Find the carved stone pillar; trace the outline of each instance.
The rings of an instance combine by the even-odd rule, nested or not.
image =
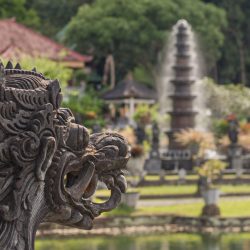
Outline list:
[[[22,70],[18,63],[14,69],[10,61],[5,67],[0,63],[0,250],[33,250],[36,231],[40,223],[45,221],[85,229],[91,229],[94,218],[104,211],[108,211],[116,207],[120,201],[121,195],[126,189],[126,182],[122,171],[125,167],[130,155],[126,140],[117,133],[100,133],[89,135],[88,130],[83,126],[75,123],[74,117],[69,109],[60,108],[62,97],[59,81],[47,79],[41,74],[34,71]],[[95,191],[98,181],[104,182],[111,191],[111,197],[104,204],[95,204],[89,200]]]

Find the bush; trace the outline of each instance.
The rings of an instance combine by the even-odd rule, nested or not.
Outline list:
[[[102,115],[102,111],[104,104],[103,100],[99,98],[94,90],[90,89],[83,94],[81,94],[77,91],[73,91],[69,93],[67,101],[63,102],[64,107],[69,107],[72,111],[80,121],[77,122],[81,122],[87,127],[92,127],[96,124],[102,126],[106,125]]]
[[[188,146],[191,150],[193,149],[195,156],[198,157],[204,158],[205,152],[206,150],[210,150],[215,148],[215,144],[213,135],[211,133],[198,131],[193,129],[187,129],[175,134],[175,140],[179,143],[184,146]]]
[[[210,109],[212,114],[212,118],[220,119],[227,116],[229,114],[237,114],[237,116],[240,120],[243,118],[250,116],[250,89],[242,85],[226,84],[228,85],[220,85],[216,84],[213,80],[206,78],[203,82],[205,90],[204,93],[206,93],[205,100],[206,98],[206,106]]]
[[[226,168],[227,165],[228,164],[219,160],[207,160],[202,166],[197,168],[197,171],[200,176],[205,178],[207,187],[209,188],[213,187],[214,183],[214,182],[225,168]]]
[[[50,79],[58,79],[63,92],[64,92],[64,88],[68,85],[69,80],[71,80],[73,71],[70,69],[66,67],[61,63],[53,61],[49,59],[37,57],[38,58],[33,58],[26,56],[28,57],[24,57],[19,60],[18,60],[23,69],[30,70],[34,68],[34,67],[46,77]]]
[[[137,123],[146,125],[153,121],[157,120],[158,112],[157,113],[158,106],[156,105],[151,106],[146,104],[141,104],[139,105],[138,105],[135,111],[134,115],[134,119]]]

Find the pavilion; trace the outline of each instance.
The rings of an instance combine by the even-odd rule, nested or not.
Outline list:
[[[128,121],[131,126],[134,123],[133,118],[134,112],[135,114],[135,109],[138,104],[147,104],[151,105],[155,103],[157,99],[157,95],[155,91],[142,84],[135,81],[131,75],[129,75],[123,80],[119,82],[118,83],[114,88],[104,93],[102,97],[108,103],[114,106],[124,105],[125,113],[124,115],[128,118]]]

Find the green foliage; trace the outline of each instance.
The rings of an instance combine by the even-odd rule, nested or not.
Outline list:
[[[134,68],[133,73],[133,75],[132,73],[134,79],[139,82],[151,87],[154,85],[154,81],[155,81],[152,75],[152,72],[146,70],[145,67],[141,66],[138,66]]]
[[[134,120],[138,123],[144,124],[148,123],[152,121],[156,121],[158,116],[158,106],[156,105],[152,105],[152,106],[145,104],[141,104],[137,106],[134,115]]]
[[[56,62],[49,59],[43,58],[38,58],[24,57],[19,60],[18,60],[21,65],[24,69],[30,70],[34,67],[36,67],[37,71],[43,73],[47,78],[54,79],[58,79],[60,82],[61,87],[63,90],[67,86],[67,82],[72,78],[72,70],[68,68],[67,68],[61,63]]]
[[[245,87],[242,85],[236,85],[232,84],[224,85],[218,85],[210,79],[205,79],[203,83],[205,88],[204,94],[206,92],[205,100],[206,98],[206,106],[210,109],[212,114],[212,118],[219,119],[223,118],[228,115],[233,113],[238,115],[236,116],[240,119],[250,116],[250,89]]]
[[[225,10],[227,19],[228,25],[224,30],[225,40],[224,46],[223,46],[221,51],[222,55],[221,60],[218,61],[217,65],[217,69],[219,80],[219,82],[225,83],[230,82],[240,82],[247,85],[250,78],[249,67],[250,69],[250,54],[249,50],[250,32],[250,28],[249,24],[250,20],[250,1],[246,0],[204,0],[202,1],[212,3]]]
[[[40,31],[44,34],[50,36],[54,36],[70,21],[71,17],[75,15],[77,11],[78,7],[85,3],[90,2],[92,1],[87,0],[74,0],[70,1],[60,0],[30,0],[28,4],[31,7],[36,10],[41,21]]]
[[[40,20],[35,10],[31,8],[26,8],[26,0],[0,0],[0,7],[1,5],[0,12],[0,18],[16,18],[17,21],[31,27],[38,27],[40,23]]]
[[[76,16],[72,18],[66,29],[66,39],[67,43],[76,45],[76,49],[82,52],[91,51],[99,59],[105,57],[107,54],[112,53],[116,63],[116,68],[120,77],[123,77],[128,70],[132,70],[138,66],[143,67],[147,70],[153,72],[157,59],[157,55],[163,48],[167,33],[177,21],[178,19],[185,18],[193,25],[194,30],[198,33],[203,45],[209,64],[213,64],[219,56],[219,49],[223,42],[223,35],[221,30],[226,24],[224,11],[210,4],[205,4],[199,0],[179,0],[175,1],[171,0],[136,0],[108,0],[97,0],[91,5],[84,5],[80,7]]]
[[[214,160],[209,160],[205,162],[202,166],[197,168],[197,171],[200,176],[205,178],[206,179],[207,187],[211,188],[214,184],[214,182],[225,168],[226,168],[227,165],[228,164],[220,160],[212,159]]]
[[[113,210],[108,213],[107,212],[107,216],[112,216],[110,217],[117,216],[128,216],[132,214],[135,210],[135,209],[127,205],[122,203],[123,204],[120,204],[117,208]]]
[[[66,107],[70,108],[80,119],[83,124],[87,127],[91,127],[96,124],[101,125],[99,126],[104,126],[105,124],[104,120],[102,116],[102,109],[104,104],[103,100],[99,98],[94,90],[90,89],[83,94],[82,94],[77,91],[71,91],[68,95],[67,99],[64,101],[63,105]]]
[[[224,119],[215,119],[213,122],[212,126],[213,130],[214,134],[215,132],[216,137],[220,138],[221,137],[227,134],[228,132],[229,125],[227,121]]]
[[[86,73],[82,70],[84,69],[77,69],[79,70],[75,70],[73,76],[74,78],[74,82],[76,82],[76,85],[73,86],[77,86],[78,83],[78,86],[81,82],[82,81],[86,81],[87,77]]]

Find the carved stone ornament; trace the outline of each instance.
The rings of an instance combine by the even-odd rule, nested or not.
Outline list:
[[[84,229],[91,229],[94,218],[103,212],[111,210],[119,204],[121,195],[126,189],[126,181],[122,171],[125,167],[130,155],[127,143],[123,137],[115,133],[99,133],[90,135],[85,127],[75,123],[73,115],[69,109],[59,107],[63,98],[58,80],[49,80],[35,70],[30,71],[22,70],[18,63],[14,69],[10,61],[5,68],[0,62],[0,250],[33,250],[36,231],[41,222],[51,222]],[[94,194],[98,181],[103,181],[111,191],[110,199],[100,204],[91,203],[90,197]]]

